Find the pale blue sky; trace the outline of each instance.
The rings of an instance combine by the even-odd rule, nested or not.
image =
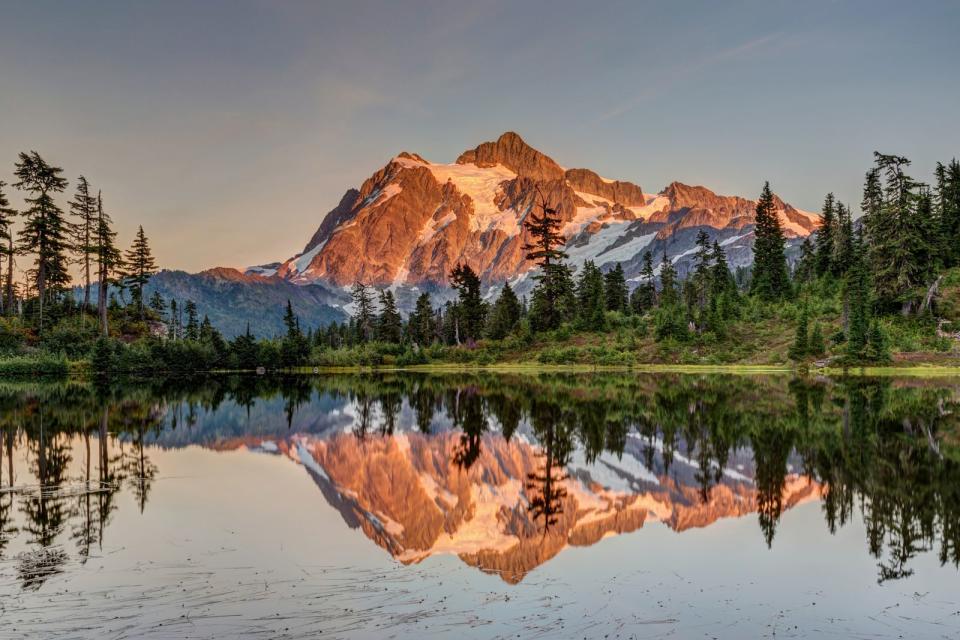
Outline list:
[[[81,172],[103,191],[126,244],[142,222],[164,266],[194,270],[216,265],[239,266],[286,258],[300,250],[346,188],[356,186],[400,150],[416,151],[431,160],[450,162],[463,150],[512,129],[565,166],[587,166],[610,178],[630,179],[655,192],[673,180],[705,185],[719,192],[755,196],[765,179],[789,202],[815,211],[829,189],[851,203],[859,203],[859,186],[874,149],[911,157],[916,176],[927,180],[935,162],[960,154],[960,2],[413,2],[127,2],[0,2],[0,180],[11,181],[16,152],[32,148],[65,168],[72,182]]]

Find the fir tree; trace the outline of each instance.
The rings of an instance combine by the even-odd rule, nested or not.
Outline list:
[[[767,182],[764,186],[756,207],[756,219],[753,275],[750,292],[767,301],[780,300],[790,293],[790,285],[784,246],[784,239],[775,205],[774,197]]]
[[[864,354],[865,358],[873,362],[882,363],[890,361],[890,355],[885,334],[878,321],[875,318],[870,324],[868,333],[867,342]]]
[[[538,283],[533,293],[533,305],[536,309],[535,318],[535,329],[546,330],[556,328],[568,317],[573,293],[572,276],[568,267],[564,264],[567,254],[560,249],[566,243],[560,232],[561,221],[558,210],[547,206],[544,196],[540,194],[539,213],[531,211],[524,223],[524,227],[531,237],[531,241],[523,246],[527,260],[535,261],[540,270],[534,277]]]
[[[380,313],[377,319],[376,328],[377,340],[384,342],[398,344],[402,341],[403,327],[403,322],[396,305],[393,293],[388,288],[380,291]]]
[[[795,267],[794,278],[797,283],[802,284],[810,282],[816,274],[817,258],[814,246],[809,236],[803,240],[800,249],[800,254]]]
[[[80,176],[78,180],[74,198],[70,204],[71,212],[75,219],[73,226],[73,248],[78,257],[83,277],[84,297],[83,302],[84,310],[90,305],[92,257],[96,255],[96,247],[93,241],[96,233],[97,217],[97,199],[92,195],[88,181],[84,176]]]
[[[186,315],[186,324],[184,328],[184,337],[188,340],[196,341],[199,340],[199,323],[197,307],[192,300],[187,300],[184,306],[184,312]]]
[[[125,284],[131,287],[133,302],[142,317],[144,309],[144,289],[152,276],[156,273],[157,267],[142,226],[139,226],[137,233],[130,249],[126,252],[125,259],[127,271],[124,278]]]
[[[603,331],[606,327],[605,310],[606,306],[603,275],[593,261],[588,260],[583,265],[576,286],[577,305],[579,314],[578,323],[582,328],[591,331]]]
[[[353,303],[355,308],[353,318],[358,342],[364,343],[369,341],[373,338],[374,332],[374,320],[373,299],[372,294],[367,286],[362,283],[358,282],[353,285],[352,293]]]
[[[426,346],[431,344],[435,338],[434,310],[433,310],[429,293],[423,292],[417,299],[414,311],[410,316],[408,322],[408,332],[411,342],[420,346]]]
[[[832,271],[832,261],[837,223],[835,212],[835,198],[833,192],[826,195],[822,210],[821,225],[816,233],[815,258],[815,269],[816,275],[822,277]]]
[[[481,296],[481,283],[479,277],[468,265],[458,264],[450,274],[451,285],[458,293],[459,327],[459,340],[477,340],[482,336],[486,312],[486,307]]]
[[[154,291],[149,300],[149,307],[158,314],[161,320],[163,319],[166,311],[166,304],[162,296],[159,291]]]
[[[630,299],[630,303],[634,313],[641,314],[645,313],[653,308],[656,304],[657,300],[655,276],[651,251],[645,251],[643,258],[643,265],[640,272],[640,277],[641,283],[632,293]]]
[[[231,345],[231,350],[236,358],[236,364],[239,369],[252,370],[258,366],[259,354],[258,346],[255,338],[251,332],[249,322],[247,324],[245,333],[235,338]]]
[[[625,313],[629,311],[629,294],[623,269],[621,264],[617,263],[615,267],[609,271],[604,276],[604,283],[605,303],[607,311],[615,311]]]
[[[803,360],[808,356],[810,339],[809,332],[809,314],[807,305],[804,303],[801,308],[797,324],[794,343],[789,350],[789,357],[793,360],[798,362]]]
[[[500,295],[490,311],[487,327],[487,337],[498,340],[503,339],[513,331],[520,319],[521,305],[509,283],[505,283]]]
[[[808,347],[809,354],[813,356],[820,356],[824,354],[826,350],[826,346],[824,337],[820,323],[816,321],[810,335]]]
[[[0,277],[0,285],[5,293],[3,300],[3,310],[6,315],[11,315],[13,311],[13,257],[14,251],[12,245],[12,223],[18,212],[9,206],[10,204],[4,192],[5,182],[0,181],[0,259],[5,257],[8,264],[6,278]],[[0,269],[2,269],[2,263],[0,263]]]
[[[854,250],[853,261],[847,273],[846,278],[844,296],[847,313],[847,328],[846,333],[848,358],[856,361],[862,359],[867,342],[871,309],[869,278],[862,245],[858,243]]]
[[[39,303],[39,331],[43,331],[43,311],[45,302],[54,300],[70,281],[68,270],[67,252],[69,247],[70,226],[63,212],[53,199],[54,194],[64,192],[68,181],[62,177],[63,169],[48,164],[34,151],[29,154],[20,152],[15,171],[18,181],[14,186],[30,194],[26,199],[28,207],[22,214],[24,222],[19,234],[19,251],[35,255],[34,267],[30,270],[36,287]]]
[[[664,253],[660,273],[661,288],[659,305],[663,307],[671,306],[679,304],[680,300],[677,288],[677,276],[675,268],[665,252]]]
[[[97,200],[97,223],[94,241],[96,249],[98,288],[98,313],[102,335],[108,336],[108,311],[107,302],[109,285],[116,283],[116,275],[121,272],[123,267],[121,254],[115,245],[116,232],[112,231],[110,216],[104,212],[102,196],[98,191]]]

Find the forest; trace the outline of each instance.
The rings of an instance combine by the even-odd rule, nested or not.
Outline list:
[[[938,163],[930,185],[910,177],[908,158],[878,153],[865,175],[859,216],[829,193],[824,197],[820,229],[805,239],[791,259],[769,184],[764,185],[757,202],[753,266],[730,270],[722,245],[701,229],[693,268],[681,277],[675,267],[677,256],[644,254],[640,276],[629,283],[620,263],[604,270],[590,260],[576,271],[568,262],[559,213],[544,197],[523,222],[530,240],[524,247],[526,258],[535,265],[533,291],[520,298],[507,282],[486,296],[479,275],[466,264],[458,264],[448,276],[456,297],[438,305],[428,292],[420,295],[412,312],[404,319],[392,290],[354,284],[351,320],[322,327],[302,327],[289,302],[283,310],[284,334],[257,338],[250,329],[228,342],[193,301],[145,295],[145,287],[159,268],[141,226],[126,251],[121,250],[101,193],[80,175],[68,204],[59,203],[69,185],[63,171],[33,152],[19,154],[12,184],[0,182],[0,310],[0,375],[83,372],[100,375],[231,370],[286,370],[302,367],[414,366],[437,364],[491,365],[496,364],[627,366],[650,364],[745,364],[844,368],[905,362],[955,366],[960,343],[960,162]],[[20,212],[9,205],[8,186],[23,193],[25,207]]]

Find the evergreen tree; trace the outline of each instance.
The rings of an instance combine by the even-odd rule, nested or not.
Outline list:
[[[158,291],[154,291],[149,300],[149,306],[162,320],[166,311],[166,304],[162,296]]]
[[[816,234],[815,257],[815,269],[816,275],[821,277],[832,271],[832,261],[837,223],[835,212],[835,198],[833,192],[826,195],[822,210],[821,225]]]
[[[578,323],[582,328],[592,331],[603,331],[606,327],[605,311],[606,305],[604,286],[604,276],[593,261],[588,260],[584,263],[576,286],[577,304],[579,316]]]
[[[621,264],[617,263],[615,267],[609,271],[604,276],[604,283],[605,303],[607,311],[615,311],[625,313],[629,312],[629,294],[623,269]]]
[[[139,226],[136,236],[130,249],[126,252],[125,259],[127,270],[123,281],[132,288],[133,302],[142,317],[144,309],[144,298],[143,291],[152,276],[156,273],[157,267],[142,226]]]
[[[753,274],[750,292],[767,301],[780,300],[790,293],[790,285],[784,246],[784,238],[775,206],[774,197],[767,182],[764,186],[756,208],[756,219]]]
[[[521,311],[521,305],[509,283],[505,283],[503,288],[489,315],[487,326],[487,337],[498,340],[503,339],[513,331],[520,319]]]
[[[853,261],[846,277],[844,296],[847,313],[847,329],[846,333],[847,343],[847,355],[850,359],[859,360],[863,358],[867,342],[871,309],[869,276],[867,270],[862,243],[857,243],[854,252]]]
[[[184,337],[188,340],[196,341],[199,340],[199,327],[197,307],[192,300],[187,300],[184,306],[184,312],[186,315],[187,320],[184,329]]]
[[[653,308],[656,304],[657,300],[655,274],[653,264],[652,255],[650,251],[645,251],[643,258],[643,265],[640,272],[641,283],[632,293],[630,297],[630,303],[634,313],[641,314],[645,313]]]
[[[39,304],[39,332],[43,331],[43,311],[45,302],[55,300],[70,282],[67,255],[69,247],[70,226],[62,210],[54,201],[53,194],[64,192],[68,181],[62,177],[63,169],[48,164],[34,151],[29,154],[20,152],[15,171],[18,181],[15,187],[30,194],[26,199],[28,207],[22,214],[24,222],[19,234],[19,252],[35,255],[34,267],[30,271],[36,287]]]
[[[531,237],[531,241],[522,246],[528,260],[536,261],[540,271],[534,277],[538,283],[533,293],[534,327],[539,330],[547,330],[556,328],[569,316],[573,290],[571,272],[564,262],[568,255],[560,249],[566,242],[560,232],[561,223],[558,210],[547,206],[546,199],[540,194],[540,213],[531,211],[524,223],[524,227]]]
[[[236,364],[238,368],[248,370],[253,370],[259,365],[259,349],[255,337],[251,334],[249,323],[247,323],[246,332],[234,339],[231,345],[231,349],[236,359]]]
[[[402,341],[403,331],[403,322],[396,305],[393,293],[388,288],[380,291],[380,313],[377,319],[376,328],[377,340],[384,342],[398,344]]]
[[[873,278],[874,295],[880,307],[887,309],[900,304],[905,312],[910,310],[918,296],[915,289],[923,284],[929,270],[926,263],[930,252],[930,239],[932,209],[928,197],[923,195],[917,183],[904,172],[911,162],[904,157],[875,153],[876,166],[867,175],[864,192],[864,225],[868,250],[868,265]],[[879,186],[881,177],[884,185]]]
[[[289,298],[282,319],[287,332],[280,343],[280,362],[283,367],[294,367],[303,364],[309,356],[310,342],[301,330],[299,319],[293,310]],[[190,336],[190,312],[188,308],[188,316],[187,335]],[[188,305],[193,303],[188,301]]]
[[[809,330],[809,311],[805,302],[801,308],[797,324],[794,343],[789,350],[789,357],[793,360],[798,362],[804,360],[809,353],[809,345],[810,341]]]
[[[680,300],[677,288],[677,276],[675,268],[665,252],[664,253],[660,273],[661,286],[660,299],[659,303],[661,307],[673,306],[679,304]]]
[[[794,278],[797,283],[802,284],[810,282],[816,274],[817,260],[814,246],[809,236],[801,243],[800,255],[797,261],[794,274]]]
[[[946,167],[938,163],[937,174],[937,203],[939,211],[940,225],[944,250],[944,262],[949,266],[960,265],[960,162],[954,158]]]
[[[358,282],[353,285],[352,293],[353,303],[355,308],[353,318],[356,332],[357,342],[364,343],[369,341],[373,338],[374,332],[374,321],[373,298],[370,289],[363,283]]]
[[[434,314],[429,293],[423,292],[417,299],[414,311],[410,316],[408,322],[408,332],[411,342],[420,346],[428,346],[434,341],[436,332],[435,329]]]
[[[13,260],[12,233],[12,223],[18,212],[9,206],[10,204],[4,192],[5,182],[0,181],[0,258],[6,258],[8,263],[6,279],[0,278],[0,285],[5,293],[3,299],[3,310],[6,315],[11,315],[13,311]],[[2,269],[2,263],[0,263],[0,269]]]
[[[96,247],[94,241],[97,223],[97,199],[91,193],[90,186],[85,176],[80,176],[78,180],[74,198],[70,204],[71,212],[76,220],[73,225],[73,248],[78,257],[83,276],[84,295],[83,304],[85,310],[90,305],[92,257],[96,255]]]
[[[179,315],[180,311],[176,300],[172,299],[170,302],[170,316],[168,322],[168,337],[173,340],[177,340],[181,337],[179,329]],[[248,325],[248,331],[249,329],[249,323]]]
[[[882,363],[890,361],[890,355],[885,334],[878,321],[875,319],[871,321],[869,328],[866,348],[864,353],[865,358],[873,362]]]
[[[820,356],[824,354],[826,350],[826,346],[824,337],[820,323],[816,321],[810,335],[808,347],[809,354],[813,356]]]
[[[835,207],[836,213],[836,224],[834,232],[834,246],[830,266],[833,274],[838,277],[843,277],[854,262],[854,250],[855,236],[853,228],[851,211],[847,206],[838,202]]]
[[[482,336],[486,312],[486,306],[481,297],[481,284],[479,276],[468,265],[458,264],[450,274],[451,286],[458,292],[459,326],[459,340],[477,340]]]
[[[96,248],[98,287],[98,314],[100,321],[101,333],[104,337],[108,335],[108,316],[107,299],[109,286],[116,282],[116,274],[122,270],[122,259],[119,251],[115,245],[116,234],[111,228],[111,218],[104,212],[102,197],[98,191],[97,202],[97,223],[94,241]]]

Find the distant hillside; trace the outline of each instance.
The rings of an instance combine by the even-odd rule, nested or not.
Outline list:
[[[234,269],[218,268],[191,274],[182,271],[163,271],[152,278],[147,288],[147,297],[158,291],[167,300],[176,299],[180,305],[187,300],[194,300],[201,318],[206,313],[214,325],[228,338],[242,334],[249,323],[252,332],[259,337],[278,335],[284,331],[282,316],[288,298],[299,317],[303,330],[345,320],[347,316],[340,307],[349,302],[349,296],[343,291],[333,290],[316,283],[297,285],[276,277],[242,273]]]

